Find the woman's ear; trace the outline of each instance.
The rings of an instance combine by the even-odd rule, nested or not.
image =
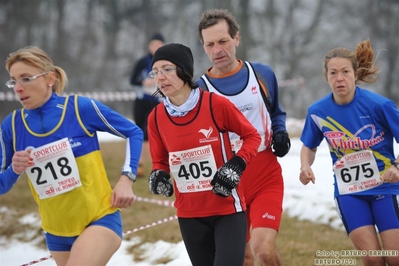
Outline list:
[[[51,87],[55,84],[56,78],[55,73],[53,72],[49,72],[48,75],[47,81],[49,86]]]

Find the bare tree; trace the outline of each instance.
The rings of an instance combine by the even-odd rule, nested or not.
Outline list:
[[[365,25],[368,25],[370,33],[371,41],[379,46],[381,49],[377,55],[386,60],[386,63],[383,65],[382,72],[384,82],[382,84],[382,93],[388,97],[399,103],[399,95],[397,85],[399,82],[399,78],[397,74],[399,70],[399,2],[394,0],[385,0],[375,1],[369,0],[367,5],[364,5],[367,16],[363,17]]]
[[[195,74],[201,75],[210,64],[197,35],[197,24],[203,10],[214,8],[226,8],[235,15],[241,27],[241,43],[236,56],[241,59],[260,62],[268,64],[275,70],[278,80],[290,80],[302,76],[306,85],[286,86],[280,88],[282,104],[289,114],[296,117],[304,117],[308,105],[330,91],[322,76],[322,62],[325,54],[331,49],[338,46],[353,48],[362,40],[369,38],[377,52],[382,71],[377,82],[372,88],[380,91],[384,95],[399,103],[399,92],[394,85],[399,84],[399,48],[398,44],[399,32],[399,2],[395,0],[338,1],[334,0],[203,0],[199,1],[181,0],[57,0],[51,1],[29,0],[0,0],[0,56],[5,60],[9,53],[28,45],[37,45],[49,52],[56,64],[65,69],[69,77],[69,92],[126,90],[131,89],[128,80],[134,62],[146,52],[148,38],[156,31],[160,31],[165,35],[167,42],[181,42],[191,47],[195,58]],[[1,71],[0,76],[4,82],[9,78],[7,71]],[[6,104],[0,103],[0,116],[5,111]],[[9,90],[3,85],[0,92]]]

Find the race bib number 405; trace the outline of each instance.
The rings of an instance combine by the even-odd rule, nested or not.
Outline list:
[[[210,182],[215,174],[217,169],[211,145],[206,145],[201,147],[182,151],[178,151],[169,153],[169,163],[171,171],[178,188],[179,192],[184,193],[207,191],[212,189]]]
[[[70,144],[67,137],[58,141],[53,142],[31,150],[30,154],[33,159],[33,166],[29,167],[25,171],[40,199],[43,199],[59,195],[81,186],[80,176],[74,155]]]
[[[371,189],[382,184],[377,164],[375,159],[371,151],[367,150],[364,150],[353,153],[346,155],[338,160],[333,167],[336,177],[337,184],[339,192],[341,195],[364,191]]]

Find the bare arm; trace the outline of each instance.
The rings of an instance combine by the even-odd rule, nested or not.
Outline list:
[[[306,185],[311,181],[314,185],[315,181],[315,177],[311,167],[315,159],[317,148],[313,148],[311,149],[303,145],[301,149],[300,158],[301,165],[300,172],[300,176],[299,178],[302,184]]]
[[[390,166],[385,173],[381,176],[381,180],[384,182],[395,183],[399,182],[399,170],[396,166],[392,165],[391,164],[391,168]],[[395,161],[397,164],[399,161],[399,156],[398,156]]]
[[[120,179],[119,180],[115,186],[112,193],[111,200],[111,205],[112,207],[121,208],[126,208],[132,206],[135,200],[135,197],[132,186],[133,182],[127,176],[121,175]]]

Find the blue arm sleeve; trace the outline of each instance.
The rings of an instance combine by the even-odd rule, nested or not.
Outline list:
[[[272,92],[270,92],[271,96],[272,105],[271,116],[273,132],[275,133],[279,132],[287,130],[286,129],[286,112],[282,110],[282,109],[279,102],[279,94],[278,90],[279,90],[276,78],[273,73],[273,77],[272,84],[270,87]]]
[[[318,147],[323,140],[324,138],[322,131],[318,128],[317,124],[313,121],[312,116],[313,112],[311,106],[309,109],[308,107],[308,112],[303,129],[301,134],[300,139],[304,146],[305,146],[310,149],[312,149]]]
[[[122,168],[122,171],[131,171],[135,174],[137,174],[137,168],[142,149],[143,137],[143,131],[134,123],[112,109],[98,101],[84,97],[79,97],[78,103],[82,121],[85,126],[90,132],[103,131],[120,137],[126,140],[126,153],[125,162]]]
[[[399,123],[389,121],[398,121],[399,119],[399,111],[395,103],[391,100],[387,100],[383,105],[380,105],[382,113],[384,114],[382,114],[377,117],[380,117],[384,119],[383,123],[388,126],[394,137],[397,143],[399,143]]]
[[[12,158],[14,152],[12,144],[13,143],[12,138],[11,118],[11,114],[6,117],[1,126],[0,131],[0,160],[1,164],[0,173],[0,195],[7,193],[11,189],[18,179],[19,175],[14,172],[11,166]]]
[[[286,118],[287,114],[282,109],[279,102],[279,89],[277,80],[275,74],[271,68],[267,65],[262,64],[258,63],[253,63],[254,69],[259,73],[260,73],[263,78],[264,79],[260,81],[266,82],[265,86],[267,86],[271,102],[271,106],[270,115],[272,123],[272,129],[274,133],[277,133],[286,130]]]

